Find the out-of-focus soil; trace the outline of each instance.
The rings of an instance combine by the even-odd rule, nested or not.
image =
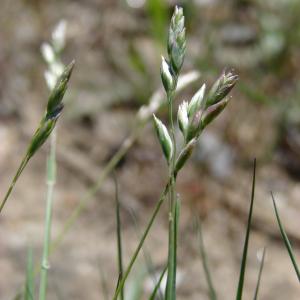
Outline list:
[[[131,8],[116,1],[20,1],[1,0],[0,20],[0,195],[4,195],[43,111],[47,97],[47,88],[43,78],[44,65],[40,53],[40,44],[49,39],[52,29],[61,18],[67,20],[67,46],[63,56],[65,63],[76,58],[76,66],[67,97],[67,104],[57,129],[58,143],[58,176],[55,191],[52,236],[57,236],[66,220],[87,190],[94,182],[106,164],[131,131],[137,109],[156,87],[160,87],[159,74],[160,49],[149,35],[149,22],[143,10]],[[228,108],[217,122],[210,127],[200,143],[192,162],[184,169],[178,181],[178,189],[182,202],[178,254],[179,268],[178,299],[207,299],[207,288],[199,254],[199,245],[193,222],[195,216],[200,215],[203,221],[203,233],[213,277],[219,296],[223,299],[231,299],[235,296],[251,190],[252,159],[258,157],[256,198],[245,282],[245,299],[251,299],[255,288],[259,266],[257,255],[266,246],[267,252],[260,292],[260,299],[270,300],[299,299],[300,291],[299,284],[277,228],[269,192],[274,190],[283,222],[291,239],[299,262],[300,229],[300,185],[277,162],[274,147],[276,140],[276,112],[272,107],[247,101],[237,89]],[[103,299],[103,280],[107,285],[110,296],[113,292],[117,281],[114,184],[110,175],[100,190],[92,197],[76,222],[51,257],[48,299]],[[30,162],[20,179],[0,218],[0,299],[12,299],[24,283],[27,249],[32,245],[36,263],[40,263],[43,236],[46,185],[45,180],[45,160],[48,149],[47,143]],[[146,224],[166,180],[166,167],[150,123],[115,171],[119,181],[125,265],[136,246],[140,233]],[[161,270],[167,258],[167,205],[162,210],[152,229],[145,248],[157,270]],[[191,35],[186,62],[187,71],[201,54],[202,43],[196,29]],[[131,66],[129,55],[131,47],[140,53],[148,70],[146,79]],[[133,274],[139,274],[145,265],[142,254]],[[196,90],[196,86],[185,91],[186,100]],[[137,227],[132,219],[131,210],[135,211]],[[146,279],[144,286],[146,293],[148,288]],[[199,85],[206,79],[201,77]],[[197,21],[193,24],[197,29]]]

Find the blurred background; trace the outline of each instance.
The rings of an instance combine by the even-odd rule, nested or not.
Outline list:
[[[251,189],[252,164],[254,157],[258,159],[256,200],[246,276],[245,299],[251,299],[255,287],[259,263],[256,255],[267,245],[267,253],[259,299],[299,299],[300,288],[278,230],[269,193],[271,189],[275,194],[283,221],[300,263],[300,79],[300,0],[188,0],[184,1],[152,0],[79,0],[75,1],[1,0],[0,27],[0,196],[4,194],[44,110],[48,93],[43,73],[47,68],[40,51],[41,44],[51,39],[51,33],[60,20],[66,20],[66,47],[62,54],[64,64],[76,58],[76,65],[66,98],[66,107],[58,123],[57,142],[58,175],[55,196],[52,236],[57,237],[67,219],[89,187],[95,183],[106,165],[136,126],[135,117],[140,107],[147,104],[154,91],[161,88],[159,72],[161,54],[166,54],[166,37],[168,25],[175,3],[183,6],[186,19],[188,41],[184,72],[195,70],[202,74],[195,83],[188,86],[177,98],[178,102],[189,100],[203,82],[211,85],[224,68],[233,68],[241,77],[232,94],[232,101],[219,119],[205,131],[193,157],[178,179],[178,188],[182,201],[178,258],[178,299],[207,299],[207,288],[201,263],[198,238],[193,222],[194,216],[201,216],[205,243],[214,281],[221,299],[233,299],[237,284]],[[88,202],[83,211],[52,256],[49,280],[49,299],[105,299],[105,295],[112,295],[117,281],[115,202],[114,179],[109,175],[98,192]],[[35,263],[40,263],[43,238],[46,185],[45,172],[48,143],[32,160],[19,181],[0,219],[0,299],[12,299],[24,282],[27,250],[31,244],[34,250]],[[142,130],[139,137],[116,167],[115,173],[119,181],[124,255],[127,263],[166,181],[167,169],[150,121]],[[167,207],[164,207],[155,223],[138,262],[126,287],[130,295],[128,299],[145,299],[153,285],[148,271],[150,257],[152,266],[157,272],[163,268],[167,255]],[[157,114],[166,121],[166,107],[162,107]]]

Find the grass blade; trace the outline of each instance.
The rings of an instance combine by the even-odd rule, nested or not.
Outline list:
[[[244,280],[246,267],[247,256],[249,240],[252,217],[253,208],[255,191],[256,170],[256,159],[254,160],[253,169],[252,189],[251,196],[250,208],[249,211],[247,225],[245,240],[244,245],[242,259],[240,270],[239,282],[238,285],[236,297],[236,300],[241,300],[242,298],[244,284]]]
[[[293,265],[299,282],[300,282],[300,273],[295,257],[293,253],[292,247],[288,237],[282,224],[280,218],[275,199],[272,192],[271,191],[271,195],[275,212],[276,217],[279,227],[281,234],[283,240],[289,255]]]
[[[260,264],[259,275],[258,273],[258,278],[255,291],[254,298],[252,299],[257,300],[259,290],[261,279],[261,277],[264,265],[266,250],[266,248],[264,247],[262,256]]]
[[[119,278],[122,279],[123,275],[123,266],[122,249],[122,245],[121,228],[120,211],[119,192],[117,178],[115,174],[114,173],[115,192],[116,210],[115,208],[116,214],[116,224],[117,224],[116,228],[117,234],[117,244],[118,260]],[[120,299],[123,300],[124,300],[124,286],[123,286],[120,292]]]
[[[34,289],[35,291],[34,282],[34,275],[33,256],[33,252],[32,248],[29,248],[27,258],[26,278],[24,297],[24,300],[33,300],[34,298]]]
[[[198,217],[196,222],[199,238],[200,252],[202,260],[202,265],[204,270],[205,276],[209,290],[209,299],[212,300],[216,300],[217,298],[216,292],[212,281],[210,270],[208,265],[208,261],[205,248],[203,237],[201,221],[199,217]]]
[[[160,276],[157,282],[156,283],[156,284],[152,293],[150,296],[149,300],[154,300],[156,299],[156,295],[160,289],[161,284],[167,270],[168,265],[167,267],[166,265]]]

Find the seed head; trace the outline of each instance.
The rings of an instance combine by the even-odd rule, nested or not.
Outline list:
[[[189,142],[181,152],[178,157],[175,164],[174,174],[176,178],[176,176],[177,174],[184,165],[188,159],[191,155],[196,144],[197,140],[194,138]]]
[[[167,93],[173,91],[175,87],[175,81],[172,75],[172,71],[168,63],[162,55],[161,70],[161,77],[164,88]]]
[[[217,103],[226,97],[236,83],[238,79],[238,75],[237,75],[230,71],[230,72],[226,73],[224,70],[223,73],[213,85],[208,94],[206,103],[206,107],[210,107],[209,106]]]
[[[186,35],[185,22],[183,13],[183,9],[176,6],[172,17],[170,26],[169,30],[168,43],[168,52],[173,72],[178,75],[183,64],[185,54],[186,46]]]
[[[178,117],[178,124],[181,131],[185,139],[187,134],[189,124],[188,113],[188,102],[184,101],[179,105],[177,119]]]
[[[36,131],[32,139],[28,149],[27,152],[28,158],[31,158],[41,146],[42,146],[49,136],[54,128],[59,115],[58,114],[55,118],[47,119],[43,119],[41,122],[40,126]]]
[[[229,101],[229,99],[227,98],[207,108],[203,115],[201,119],[201,129],[203,129],[219,115],[224,109],[227,105]]]
[[[52,33],[52,42],[56,52],[61,52],[65,46],[65,41],[67,22],[64,20],[60,20],[59,22]]]
[[[189,119],[188,133],[187,134],[186,138],[186,142],[188,142],[198,135],[200,130],[201,130],[201,118],[203,114],[203,112],[204,111],[200,110],[196,112],[194,116]]]
[[[63,97],[66,91],[68,82],[72,73],[72,71],[74,67],[74,61],[72,61],[65,69],[64,71],[57,81],[56,85],[55,86],[50,95],[47,106],[47,117],[52,115],[59,107],[61,107]]]
[[[43,43],[41,46],[41,52],[44,59],[48,64],[50,64],[54,63],[56,59],[55,57],[55,53],[51,45],[47,43]]]
[[[202,103],[203,103],[206,86],[204,83],[201,88],[198,91],[192,98],[188,106],[188,116],[192,118],[200,108]]]
[[[173,146],[172,141],[169,134],[167,129],[163,123],[153,114],[154,125],[156,130],[157,135],[163,151],[164,155],[167,160],[168,164],[171,160],[173,155]]]

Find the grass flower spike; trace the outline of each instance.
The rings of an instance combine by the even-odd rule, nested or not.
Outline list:
[[[172,74],[172,71],[168,63],[162,55],[161,72],[161,76],[162,82],[166,92],[168,93],[173,91],[175,88],[175,81]]]
[[[57,81],[57,82],[51,94],[50,95],[47,106],[47,112],[46,117],[47,119],[55,117],[55,116],[58,112],[62,110],[63,106],[62,100],[66,91],[68,82],[72,73],[72,71],[74,67],[75,62],[73,60],[65,69]]]
[[[229,93],[236,83],[239,77],[231,71],[227,73],[224,70],[221,75],[213,85],[208,94],[206,104],[206,108],[212,105],[217,103],[226,97]]]
[[[174,13],[172,17],[170,26],[169,30],[168,43],[168,52],[173,72],[177,75],[180,71],[184,61],[185,52],[186,48],[186,35],[185,22],[183,13],[183,9],[176,6]]]
[[[163,151],[164,155],[166,157],[168,164],[171,160],[173,155],[173,144],[171,140],[170,136],[166,127],[157,117],[153,114],[154,125],[156,130],[157,135]]]
[[[44,143],[47,139],[51,133],[55,126],[58,118],[63,108],[62,100],[67,88],[67,85],[71,75],[74,65],[74,61],[68,65],[63,73],[58,80],[55,86],[50,95],[47,106],[47,109],[44,116],[40,122],[40,124],[34,135],[32,139],[25,155],[16,173],[6,194],[0,205],[0,214],[17,181],[27,164],[31,158],[36,152]]]
[[[178,124],[181,131],[185,139],[188,131],[189,122],[188,115],[188,102],[184,101],[179,105],[178,114]]]
[[[201,129],[203,129],[210,123],[224,110],[227,105],[229,101],[229,98],[227,98],[207,108],[203,115],[201,119]]]
[[[195,138],[191,140],[180,153],[176,161],[174,172],[175,176],[176,177],[181,168],[182,168],[191,155],[194,148],[197,142],[197,141]]]
[[[188,106],[188,117],[192,118],[196,113],[200,109],[203,102],[205,93],[206,86],[204,83],[201,88],[199,90],[192,98]]]

